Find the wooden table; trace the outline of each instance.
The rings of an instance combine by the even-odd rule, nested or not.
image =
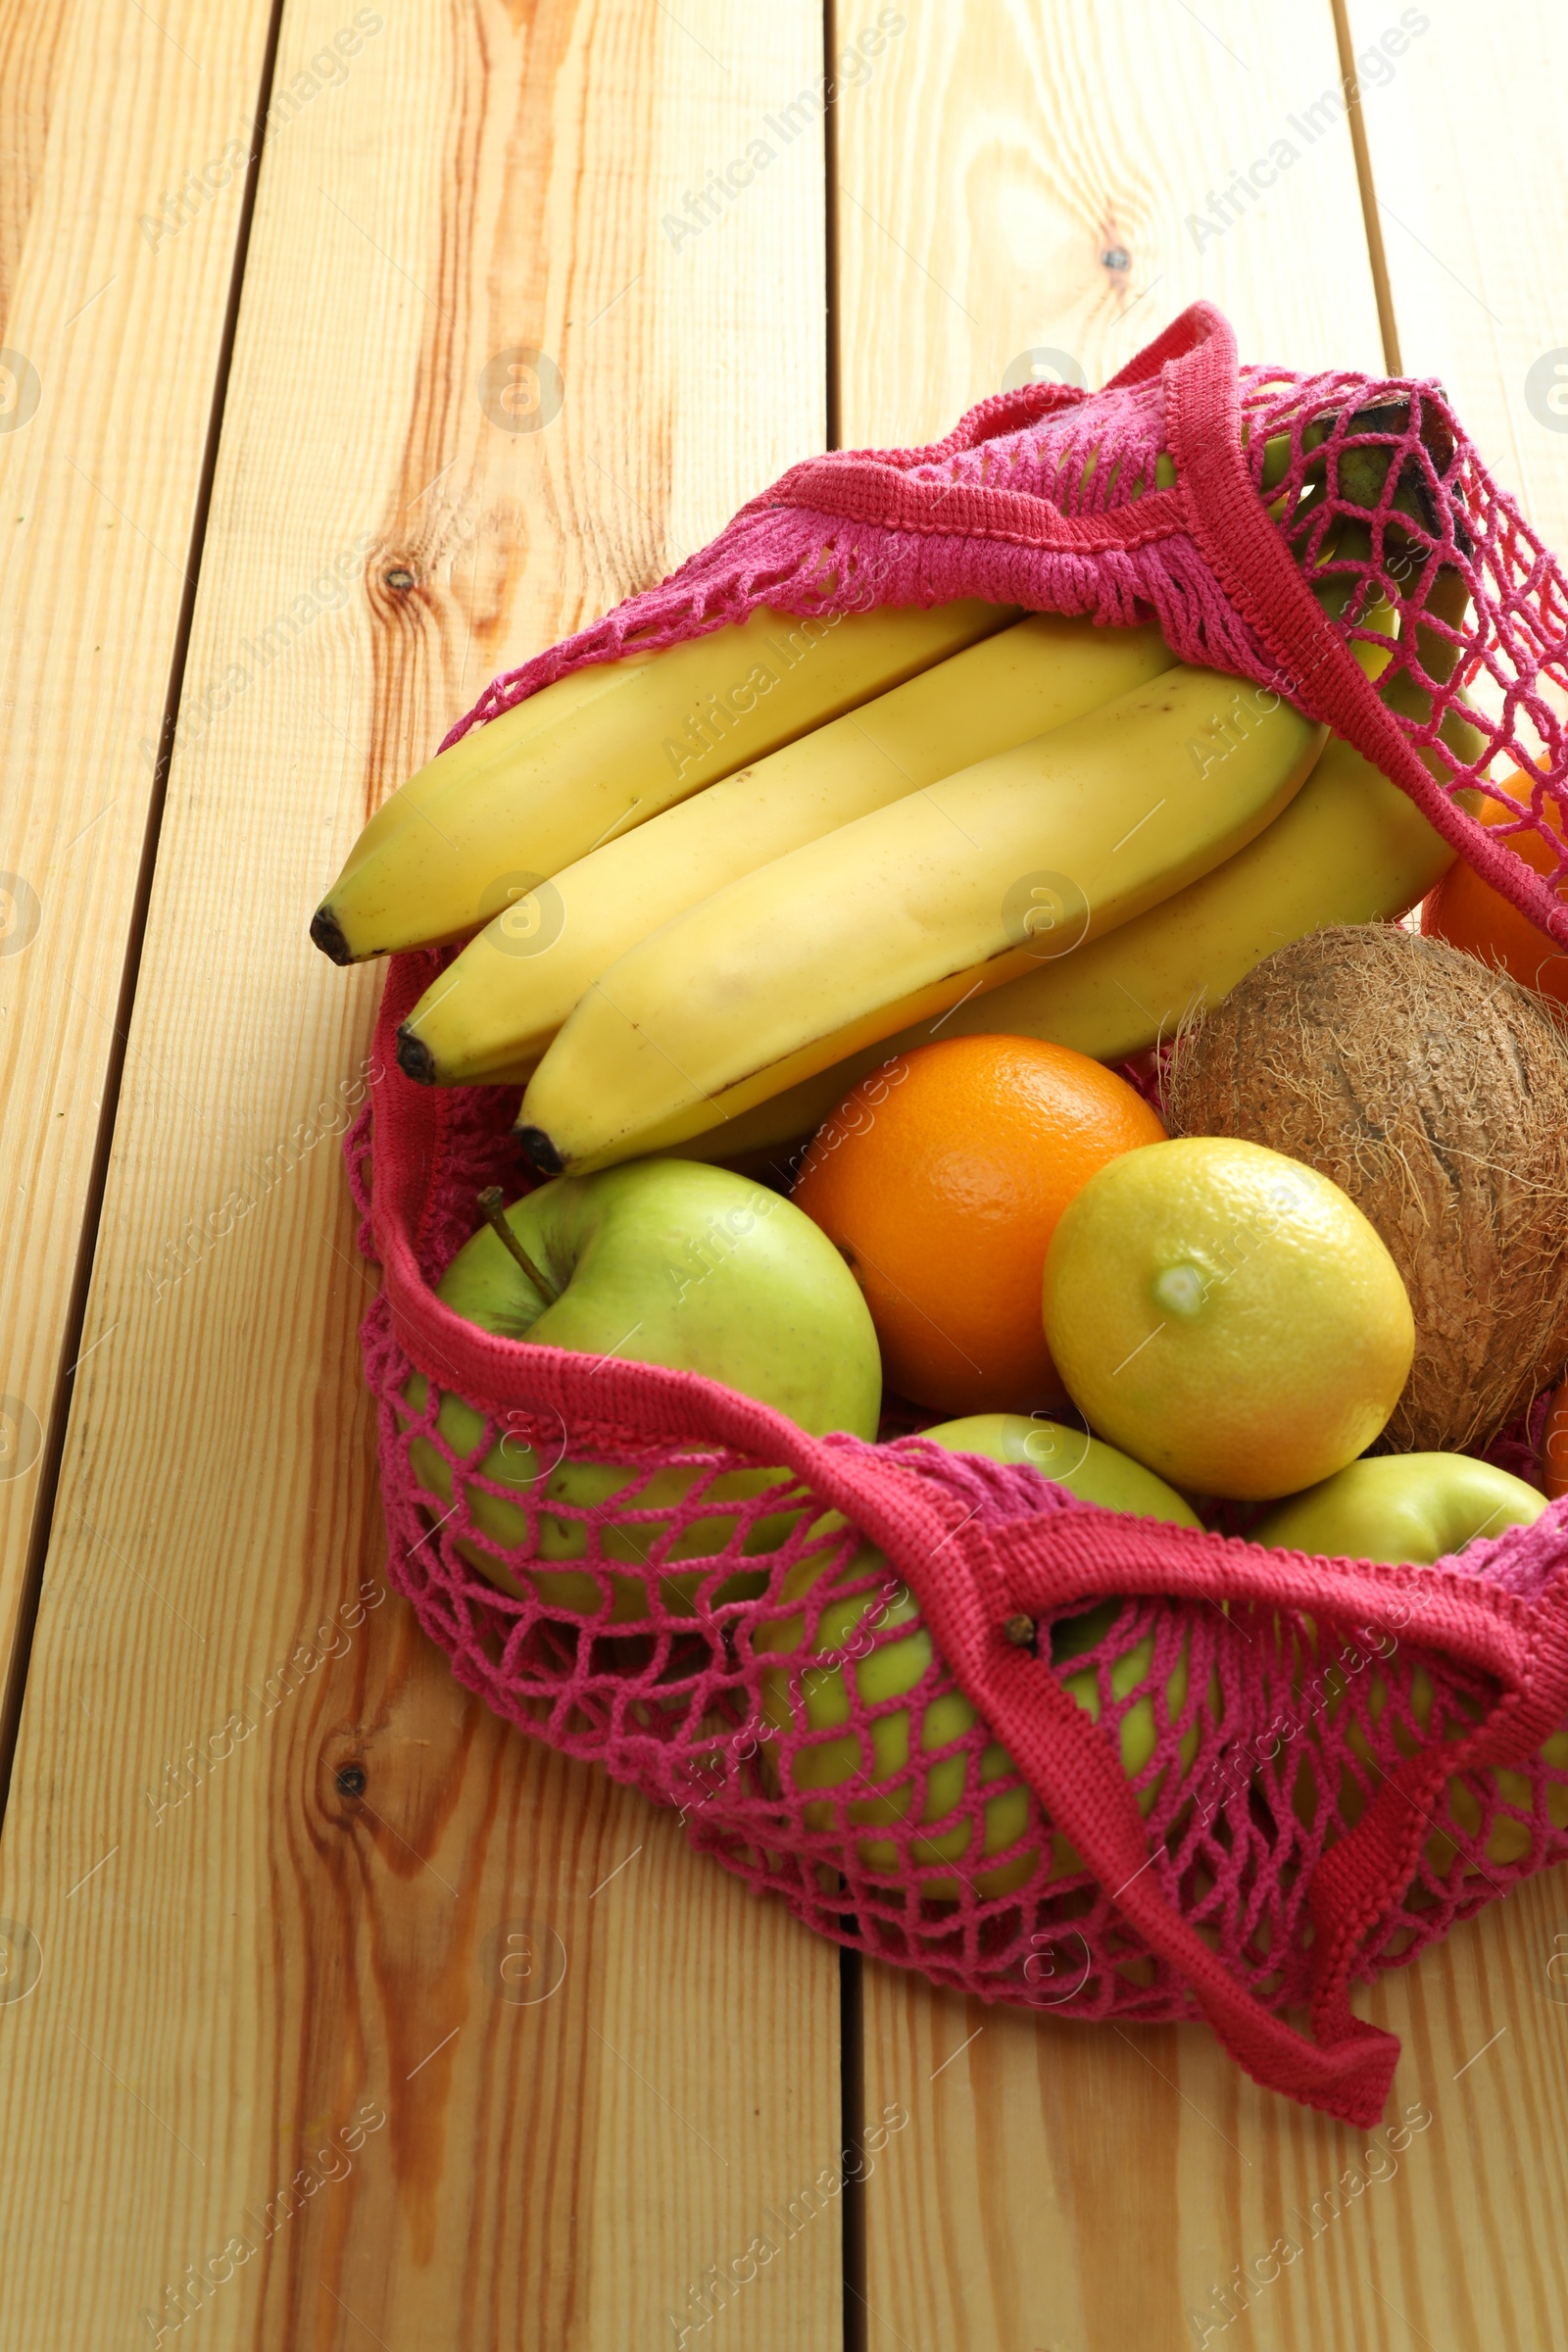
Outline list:
[[[0,2343],[45,2352],[175,2342],[300,2352],[651,2352],[710,2341],[743,2352],[1130,2352],[1133,2346],[1540,2348],[1568,2339],[1562,2203],[1568,2011],[1548,1964],[1568,1943],[1568,1887],[1543,1877],[1365,2000],[1405,2041],[1392,2107],[1426,2117],[1389,2167],[1359,2134],[1254,2090],[1199,2028],[1122,2033],[979,2008],[837,1954],[689,1852],[671,1819],[513,1735],[459,1690],[387,1583],[356,1331],[368,1298],[335,1138],[363,1082],[377,977],[334,971],[307,944],[307,915],[363,820],[494,674],[662,574],[792,461],[824,445],[918,441],[1030,365],[1100,382],[1194,295],[1217,299],[1250,357],[1436,373],[1547,538],[1568,544],[1568,445],[1548,356],[1568,339],[1560,140],[1568,29],[1552,0],[1121,5],[1105,0],[910,0],[823,11],[804,0],[6,0],[0,12],[0,484],[4,484],[0,1233],[0,1634],[11,1776],[0,1854]],[[859,2119],[904,2114],[859,2196],[782,2222]],[[554,1956],[548,1997],[522,1998],[502,1963],[517,1933]],[[1226,2281],[1299,2237],[1245,2306]],[[758,2236],[778,2251],[716,2300]],[[1340,76],[1356,55],[1363,100],[1348,119]],[[824,119],[823,61],[851,52]]]

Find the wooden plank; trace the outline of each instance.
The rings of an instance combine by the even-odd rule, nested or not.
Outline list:
[[[927,2340],[972,2352],[1011,2342],[1049,2352],[1105,2352],[1136,2343],[1282,2352],[1351,2343],[1367,2352],[1483,2352],[1489,2345],[1561,2342],[1568,2320],[1568,2277],[1556,2219],[1562,2187],[1561,2104],[1568,2091],[1568,2016],[1547,1966],[1568,1944],[1568,1909],[1557,1873],[1534,1882],[1416,1965],[1356,1998],[1359,2011],[1400,2034],[1404,2049],[1384,2122],[1361,2133],[1254,2088],[1200,2027],[1119,2030],[966,2003],[880,1970],[866,1971],[866,2113],[897,2104],[911,2117],[868,2184],[870,2352]]]
[[[1198,295],[1217,302],[1236,326],[1245,356],[1306,368],[1335,364],[1382,368],[1381,342],[1348,133],[1332,98],[1339,70],[1329,7],[1293,16],[1287,39],[1272,12],[1240,0],[1191,10],[1023,0],[1002,9],[981,0],[915,0],[879,16],[839,5],[840,52],[859,29],[901,15],[906,23],[844,90],[837,110],[839,290],[843,431],[846,445],[915,443],[944,434],[967,405],[1030,373],[1101,383]],[[1255,192],[1236,179],[1261,162]]]
[[[674,2340],[711,2265],[739,2274],[735,2340],[766,2348],[834,2342],[841,2309],[838,2230],[825,2220],[757,2272],[750,2241],[839,2147],[837,1958],[685,1846],[671,1821],[492,1721],[388,1596],[355,1329],[368,1297],[331,1130],[362,1090],[376,979],[333,970],[307,944],[308,914],[370,806],[413,766],[488,677],[662,572],[825,431],[821,133],[783,142],[755,185],[690,236],[663,227],[819,71],[820,20],[800,0],[738,18],[715,0],[385,12],[374,33],[340,0],[290,0],[281,25],[279,91],[349,24],[365,31],[341,84],[303,106],[265,158],[121,1114],[0,1868],[15,1998],[0,2007],[0,2333],[9,2344],[170,2343],[182,2280],[207,2345],[601,2352]],[[549,353],[565,380],[560,415],[526,432],[480,411],[480,369],[520,345]],[[298,2211],[266,2205],[294,2180]]]
[[[152,757],[176,649],[270,18],[269,0],[240,0],[217,13],[177,0],[152,17],[114,0],[13,0],[0,11],[0,472],[8,557],[0,578],[0,706],[7,733],[0,809],[0,1694],[9,1681],[27,1570],[58,1451],[83,1231],[117,1051],[116,1020],[153,789]]]
[[[1425,0],[1417,12],[1430,27],[1398,47],[1399,12],[1352,0],[1347,11],[1353,51],[1362,62],[1358,83],[1404,369],[1441,378],[1491,467],[1555,547],[1568,545],[1568,418],[1553,363],[1563,344],[1560,305],[1532,259],[1562,226],[1565,202],[1550,149],[1568,85],[1568,27],[1548,0],[1529,0],[1509,13],[1506,43],[1477,41],[1473,15],[1456,0]],[[1509,160],[1504,179],[1494,169],[1499,145]]]
[[[1506,44],[1476,41],[1474,15],[1452,0],[1436,0],[1405,16],[1424,18],[1430,28],[1399,46],[1399,15],[1358,3],[1348,10],[1378,211],[1405,371],[1440,378],[1492,470],[1554,549],[1568,549],[1568,344],[1553,284],[1532,263],[1560,227],[1566,208],[1550,150],[1568,84],[1568,28],[1547,0],[1532,0],[1509,15]],[[1499,141],[1510,162],[1501,184],[1494,165]]]
[[[1563,2160],[1551,2121],[1568,2067],[1567,2012],[1547,1972],[1568,1907],[1550,1881],[1538,1883],[1363,1998],[1364,2011],[1401,2034],[1405,2051],[1382,2133],[1356,2133],[1255,2090],[1198,2027],[1128,2033],[965,2003],[878,1966],[864,1971],[865,2112],[907,2111],[867,2187],[867,2352],[906,2345],[1109,2352],[1134,2343],[1285,2349],[1348,2342],[1385,2352],[1559,2340],[1566,2284],[1552,2219]],[[1029,346],[1068,353],[1096,383],[1196,293],[1214,297],[1233,318],[1246,356],[1382,367],[1350,139],[1332,93],[1339,70],[1331,12],[1294,17],[1288,43],[1263,10],[1077,10],[1035,3],[1024,9],[916,9],[863,94],[840,115],[843,401],[849,441],[913,440],[941,432]],[[1411,38],[1386,103],[1407,107],[1404,157],[1395,201],[1446,264],[1511,318],[1511,288],[1468,259],[1481,245],[1494,261],[1521,207],[1511,178],[1475,214],[1481,158],[1529,146],[1540,221],[1559,219],[1546,122],[1559,90],[1508,51],[1477,85],[1474,50],[1432,12],[1432,28]],[[1436,264],[1426,270],[1451,342],[1426,356],[1421,316],[1407,323],[1398,231],[1386,230],[1406,365],[1439,368],[1470,415],[1460,360],[1477,312]],[[1199,239],[1188,220],[1279,135],[1298,149],[1262,207]],[[1411,191],[1420,163],[1468,209],[1469,246],[1445,241]],[[1560,441],[1521,416],[1522,349],[1505,376],[1524,471],[1559,464]],[[1534,140],[1503,130],[1521,80],[1531,81]],[[1538,349],[1550,343],[1544,291],[1522,307]],[[1392,2145],[1404,2107],[1429,2120]],[[1238,2264],[1253,2283],[1225,2302]],[[1526,266],[1515,234],[1507,268]]]

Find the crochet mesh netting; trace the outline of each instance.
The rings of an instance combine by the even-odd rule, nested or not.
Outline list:
[[[1094,1509],[1032,1471],[948,1454],[918,1439],[812,1441],[773,1412],[692,1375],[493,1339],[449,1312],[432,1288],[476,1222],[475,1196],[491,1182],[518,1192],[514,1089],[422,1090],[395,1067],[396,1027],[445,958],[395,957],[379,1017],[382,1077],[349,1141],[352,1177],[384,1286],[365,1324],[366,1371],[377,1398],[392,1574],[463,1682],[517,1726],[682,1811],[691,1840],[829,1936],[965,1991],[1092,2019],[1207,2019],[1255,2078],[1360,2124],[1381,2112],[1398,2044],[1351,2013],[1348,1987],[1412,1956],[1523,1877],[1568,1854],[1568,1504],[1433,1570],[1319,1561]],[[687,638],[767,605],[795,614],[976,596],[1125,623],[1156,616],[1175,652],[1281,690],[1374,758],[1479,869],[1564,939],[1568,908],[1453,797],[1491,766],[1532,765],[1509,801],[1512,828],[1556,837],[1568,764],[1552,698],[1565,673],[1563,576],[1478,460],[1436,386],[1237,366],[1228,327],[1200,304],[1099,395],[1040,386],[986,402],[934,449],[835,455],[796,467],[669,580],[497,683],[448,740],[579,664]],[[1426,689],[1428,716],[1393,718],[1346,649],[1364,622],[1327,623],[1299,574],[1347,517],[1368,533],[1354,564],[1394,608],[1393,658]],[[1438,733],[1461,691],[1487,748],[1467,766]]]

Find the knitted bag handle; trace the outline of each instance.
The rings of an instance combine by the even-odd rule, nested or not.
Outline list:
[[[769,506],[796,505],[899,532],[979,535],[1019,545],[1089,554],[1147,544],[1186,525],[1185,501],[1178,489],[1157,490],[1107,514],[1066,514],[1036,494],[923,475],[907,468],[935,466],[997,435],[1033,423],[1089,397],[1074,387],[1042,384],[993,396],[969,412],[945,441],[901,454],[906,464],[890,464],[883,452],[830,452],[794,466],[760,503]],[[1114,382],[1135,380],[1126,372]]]
[[[885,1474],[841,1453],[836,1476],[817,1463],[812,1480],[879,1541],[915,1594],[935,1644],[953,1676],[1130,1926],[1184,1975],[1219,2038],[1255,2081],[1366,2129],[1382,2114],[1400,2048],[1397,2036],[1354,2016],[1348,2000],[1349,1973],[1360,1944],[1411,1875],[1434,1802],[1447,1778],[1471,1766],[1521,1764],[1568,1716],[1568,1570],[1558,1572],[1537,1600],[1527,1601],[1453,1565],[1424,1568],[1315,1558],[1079,1504],[988,1526],[956,1518],[940,1485],[916,1472],[891,1508]],[[1049,1663],[1016,1645],[1004,1629],[1021,1614],[1034,1619],[1109,1594],[1261,1605],[1358,1628],[1387,1622],[1396,1609],[1414,1646],[1492,1676],[1498,1691],[1475,1729],[1459,1740],[1434,1740],[1399,1764],[1353,1831],[1319,1860],[1308,1897],[1316,1931],[1310,2041],[1237,1982],[1158,1885],[1145,1822],[1110,1740],[1064,1689]]]
[[[1104,388],[1134,387],[1162,374],[1168,440],[1178,481],[1105,513],[1066,515],[1039,495],[937,477],[943,461],[990,437],[1084,402],[1088,393],[1058,385],[1029,387],[984,401],[941,443],[896,455],[848,451],[807,461],[788,471],[758,506],[797,505],[895,531],[985,536],[1025,546],[1085,555],[1141,546],[1179,532],[1189,535],[1241,615],[1276,661],[1278,688],[1312,717],[1325,721],[1403,789],[1432,826],[1505,896],[1517,896],[1516,860],[1507,845],[1494,840],[1442,790],[1315,600],[1250,478],[1242,439],[1238,353],[1233,329],[1215,306],[1199,300],[1182,313]],[[1531,918],[1568,941],[1568,906],[1543,891]]]

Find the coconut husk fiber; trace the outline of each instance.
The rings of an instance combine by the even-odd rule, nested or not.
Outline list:
[[[1379,1446],[1398,1450],[1476,1450],[1521,1414],[1568,1357],[1568,1038],[1548,1003],[1471,956],[1390,924],[1328,928],[1275,951],[1177,1039],[1166,1083],[1171,1132],[1242,1137],[1285,1152],[1334,1179],[1361,1208],[1393,1255],[1410,1296],[1417,1336],[1412,1372]]]

